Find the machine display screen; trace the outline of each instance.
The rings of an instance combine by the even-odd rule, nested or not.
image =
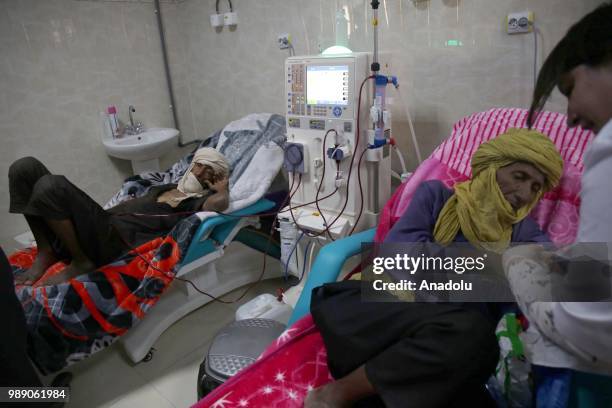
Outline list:
[[[348,65],[331,65],[329,66],[317,65],[315,66],[307,66],[306,71],[306,99],[308,105],[339,105],[346,106],[348,103],[348,85],[349,69]]]

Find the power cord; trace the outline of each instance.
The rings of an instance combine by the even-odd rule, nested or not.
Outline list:
[[[215,7],[216,13],[219,14],[219,4],[220,0],[216,0]],[[231,0],[228,0],[229,8],[230,8],[230,12],[233,12],[233,8]]]
[[[533,71],[533,75],[534,89],[535,89],[537,82],[537,67],[538,47],[538,43],[537,34],[538,30],[536,25],[532,22],[532,27],[534,35],[534,54]]]
[[[349,234],[351,236],[357,227],[360,219],[363,212],[364,202],[363,191],[361,177],[359,170],[361,167],[362,160],[364,156],[368,149],[366,148],[361,154],[359,159],[357,168],[358,170],[358,183],[360,195],[360,207],[359,212],[354,225]]]
[[[324,231],[327,232],[328,236],[333,240],[329,231],[329,227],[326,219],[324,214],[321,210],[319,206],[319,195],[324,182],[324,179],[326,167],[326,141],[329,133],[333,131],[337,137],[337,133],[335,129],[329,129],[325,134],[323,139],[322,146],[322,158],[323,158],[322,162],[323,170],[321,178],[315,197],[315,203],[317,210],[321,216],[323,220],[323,224],[325,228]],[[337,163],[338,167],[340,165]]]
[[[368,80],[375,78],[376,76],[372,75],[365,78],[362,82],[360,86],[358,101],[357,120],[356,133],[355,154],[358,150],[360,135],[360,118],[362,93],[364,85],[366,84]],[[352,172],[355,155],[352,155],[349,170],[347,177],[347,192],[345,201],[343,206],[340,212],[332,222],[330,225],[330,227],[342,216],[348,203],[348,186],[350,186],[350,180]],[[362,153],[360,157],[362,157],[365,151],[367,151],[367,147]],[[357,225],[356,223],[352,230],[354,231],[356,225]],[[357,170],[359,176],[359,165]]]
[[[288,256],[284,266],[284,278],[286,282],[288,279],[288,266],[291,258],[299,243],[305,234],[302,232],[301,234],[294,244],[293,247]],[[296,254],[296,259],[297,257],[297,252]]]

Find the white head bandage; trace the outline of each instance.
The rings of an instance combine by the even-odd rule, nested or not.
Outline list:
[[[224,156],[213,148],[205,147],[196,151],[189,167],[179,182],[177,188],[185,196],[179,197],[173,197],[163,201],[175,208],[182,201],[188,198],[195,197],[201,197],[208,190],[208,186],[202,186],[198,179],[191,171],[196,163],[211,167],[217,179],[223,179],[229,177],[229,165]]]

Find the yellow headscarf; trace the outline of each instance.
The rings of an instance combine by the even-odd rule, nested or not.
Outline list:
[[[548,137],[536,131],[525,129],[509,129],[507,132],[488,142],[482,144],[474,154],[471,161],[472,179],[454,185],[454,194],[445,204],[438,216],[434,230],[434,238],[438,243],[446,245],[453,241],[460,229],[471,244],[482,249],[500,252],[508,247],[511,239],[512,226],[526,217],[541,198],[542,194],[557,185],[562,175],[563,162],[555,146]],[[532,164],[546,177],[545,185],[531,203],[515,211],[503,195],[497,182],[496,175],[498,169],[518,161]]]

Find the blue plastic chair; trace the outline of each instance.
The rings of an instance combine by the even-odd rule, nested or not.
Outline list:
[[[373,242],[376,229],[373,228],[330,243],[324,246],[319,252],[311,269],[300,297],[290,318],[288,324],[290,326],[309,312],[310,308],[311,294],[313,289],[326,283],[336,281],[340,273],[345,262],[351,257],[360,253],[362,249],[362,244]]]
[[[262,198],[256,202],[240,210],[234,212],[229,215],[218,215],[204,220],[196,232],[193,238],[186,254],[182,262],[183,266],[188,264],[216,250],[217,243],[225,243],[229,240],[231,241],[241,228],[241,222],[244,221],[244,216],[252,215],[255,216],[259,213],[271,210],[276,204],[268,199]]]

